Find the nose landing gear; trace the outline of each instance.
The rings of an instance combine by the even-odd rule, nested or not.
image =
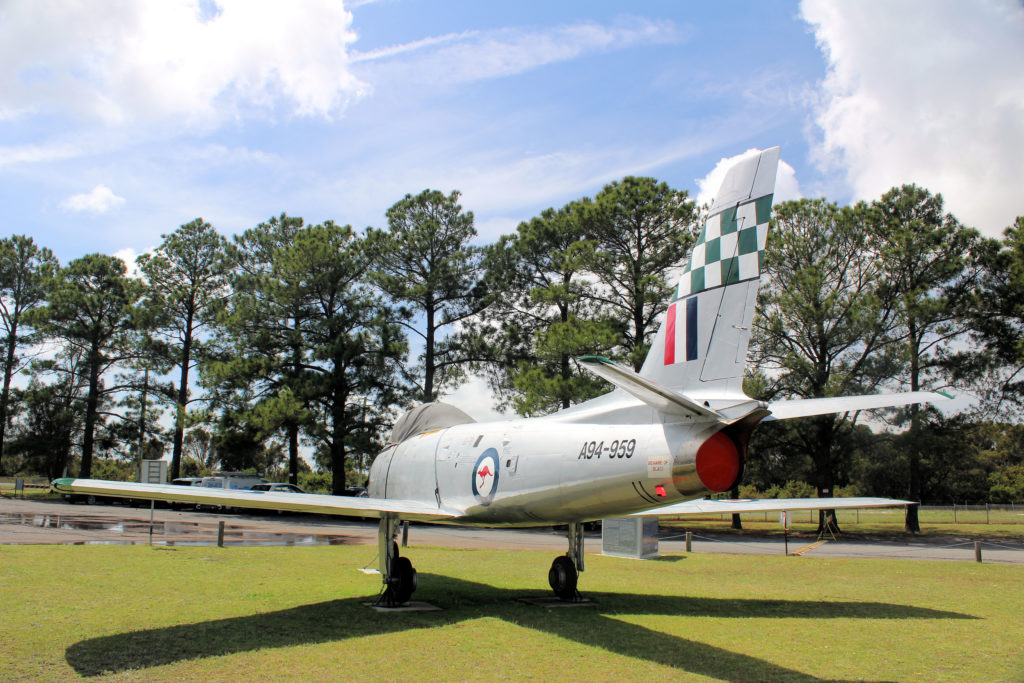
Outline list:
[[[380,570],[383,577],[383,589],[375,604],[386,607],[397,607],[407,604],[418,585],[418,574],[407,557],[400,556],[398,546],[394,539],[396,534],[399,520],[392,515],[381,516],[378,532],[378,538],[380,561]]]

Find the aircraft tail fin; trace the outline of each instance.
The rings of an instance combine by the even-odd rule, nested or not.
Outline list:
[[[638,376],[667,388],[679,391],[692,399],[741,397],[743,376],[767,234],[779,157],[779,147],[775,147],[742,158],[727,171],[706,221],[681,276],[677,290]]]

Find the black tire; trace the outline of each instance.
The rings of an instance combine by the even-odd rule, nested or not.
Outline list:
[[[97,500],[95,495],[90,494],[86,498],[86,503],[89,505],[93,505],[97,504]]]
[[[409,559],[405,557],[398,557],[394,560],[390,582],[390,586],[392,593],[392,599],[397,604],[403,604],[408,602],[418,585],[418,576]]]
[[[576,591],[578,578],[578,574],[573,562],[568,556],[558,556],[553,562],[549,572],[549,584],[557,597],[563,600],[570,600],[576,597]]]

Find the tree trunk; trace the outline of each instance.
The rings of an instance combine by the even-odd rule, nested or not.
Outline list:
[[[69,475],[67,471],[68,466],[69,456],[72,450],[72,435],[70,429],[62,429],[59,440],[59,449],[61,456],[59,461],[53,461],[53,468],[50,472],[50,480]]]
[[[137,445],[137,455],[138,465],[141,469],[141,462],[144,458],[145,428],[146,424],[145,420],[148,401],[148,383],[149,369],[144,370],[144,381],[140,404],[140,412],[138,428],[139,433]]]
[[[645,330],[643,316],[643,304],[642,298],[635,302],[634,318],[633,322],[634,326],[634,342],[632,351],[633,359],[633,367],[634,371],[639,372],[645,359],[637,355],[636,350],[640,348],[643,344],[643,339]]]
[[[909,499],[917,503],[921,503],[920,447],[919,443],[920,427],[920,410],[918,404],[912,404],[909,409],[911,418],[910,437],[910,446],[908,450],[909,466]],[[918,391],[920,387],[919,345],[916,339],[916,326],[912,320],[908,326],[911,337],[910,360],[910,385],[911,391]],[[905,520],[905,531],[912,533],[920,533],[920,527],[918,513],[918,505],[910,505],[906,507]]]
[[[834,535],[838,535],[841,531],[838,524],[838,520],[834,509],[819,510],[819,520],[818,527],[816,532],[819,536],[827,534]]]
[[[920,448],[918,443],[919,425],[917,406],[911,408],[912,413],[911,432],[911,442],[908,450],[909,464],[909,499],[917,503],[921,503],[921,493]],[[920,533],[920,526],[918,512],[918,504],[906,506],[905,521],[905,532]]]
[[[184,424],[188,398],[188,384],[191,356],[192,337],[191,333],[193,318],[191,311],[187,319],[185,328],[185,336],[182,347],[180,380],[176,405],[175,426],[170,473],[171,480],[180,477],[180,469],[183,440]]]
[[[289,450],[289,484],[298,485],[298,471],[299,431],[297,423],[293,421],[289,421],[287,427]]]
[[[331,407],[331,439],[330,448],[332,475],[332,494],[337,495],[345,495],[346,484],[345,469],[346,452],[345,447],[346,428],[345,423],[345,407],[349,393],[344,376],[344,359],[337,357],[333,361],[334,365],[333,376],[334,387],[332,393],[333,400]]]
[[[425,308],[426,320],[424,362],[424,369],[425,373],[424,382],[423,395],[422,399],[424,403],[428,403],[434,400],[435,351],[435,340],[436,330],[434,322],[435,312],[433,306],[428,302]]]
[[[817,443],[814,464],[817,493],[819,498],[834,496],[834,477],[831,459],[834,437],[833,427],[835,418],[831,416],[822,416],[814,419]],[[840,530],[834,509],[819,511],[818,534],[839,534]]]
[[[7,340],[7,349],[2,391],[0,395],[0,475],[3,475],[3,456],[5,441],[6,429],[8,421],[8,411],[11,377],[13,372],[14,356],[16,341],[17,327],[17,323],[12,321],[12,328]]]
[[[82,448],[82,461],[80,467],[79,477],[85,479],[91,478],[91,467],[94,444],[94,432],[98,409],[99,397],[99,365],[101,360],[98,351],[94,345],[88,355],[89,388],[87,397]]]
[[[289,420],[286,425],[289,451],[289,482],[294,485],[298,484],[299,421],[295,420]],[[288,382],[294,392],[298,384],[297,380],[302,364],[302,349],[300,344],[292,343],[291,347],[292,361],[293,366],[292,370],[294,374]],[[298,335],[302,324],[302,319],[297,315],[293,317],[295,334]]]
[[[741,514],[737,513],[732,514],[731,528],[735,530],[742,530]],[[730,491],[730,497],[733,499],[738,499],[739,495],[739,489],[738,485],[734,485]]]
[[[568,382],[570,378],[570,356],[564,353],[560,355],[560,375],[564,383],[563,387],[568,386]],[[563,304],[560,307],[560,319],[563,324],[567,323],[569,318],[569,311],[567,306]],[[571,398],[564,394],[561,399],[561,405],[562,409],[568,409],[571,405]],[[563,278],[563,282],[567,285],[570,278]]]

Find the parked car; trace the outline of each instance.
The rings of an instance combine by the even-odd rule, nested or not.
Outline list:
[[[295,485],[288,483],[259,483],[250,487],[250,491],[269,492],[296,493],[306,494],[307,492]]]
[[[181,477],[172,480],[170,483],[173,485],[184,486],[198,486],[202,483],[203,477]],[[170,502],[166,504],[172,509],[179,510],[194,509],[195,505],[191,503],[179,502]]]
[[[92,494],[74,494],[64,493],[60,496],[70,504],[75,504],[82,503],[90,505],[109,505],[118,504],[133,507],[138,507],[144,505],[149,505],[148,501],[138,500],[129,498],[119,497],[104,496]]]
[[[235,472],[218,472],[213,475],[204,477],[198,485],[207,488],[238,490],[251,490],[254,485],[268,483],[258,475],[249,473]],[[229,510],[234,509],[229,506],[196,505],[196,510]]]
[[[265,479],[255,474],[235,472],[220,472],[203,478],[199,485],[207,488],[240,489],[244,490],[251,489],[254,485],[262,483],[267,483]]]
[[[65,501],[71,504],[85,503],[91,505],[99,504],[106,505],[114,504],[133,505],[132,499],[101,496],[92,494],[76,494],[64,493],[60,495]]]
[[[288,483],[262,483],[254,485],[249,489],[255,493],[265,493],[269,492],[282,493],[290,493],[307,494],[307,492],[295,485]],[[275,512],[279,515],[286,514],[286,511],[278,510]]]

